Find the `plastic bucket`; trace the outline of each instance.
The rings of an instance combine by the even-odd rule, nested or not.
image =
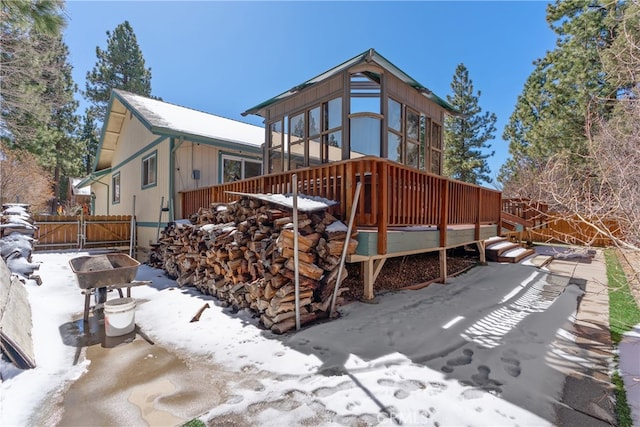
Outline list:
[[[135,313],[136,301],[132,298],[116,298],[118,299],[109,300],[104,303],[104,313],[105,335],[111,337],[125,335],[132,332],[135,328]]]

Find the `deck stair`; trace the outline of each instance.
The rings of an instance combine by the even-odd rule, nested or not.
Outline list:
[[[501,262],[518,263],[524,259],[536,253],[535,251],[524,247],[518,243],[514,243],[505,237],[494,237],[484,241],[486,258],[488,261]]]

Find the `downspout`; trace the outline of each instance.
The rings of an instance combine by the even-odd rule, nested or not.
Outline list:
[[[181,137],[177,145],[175,143],[175,138],[171,137],[169,143],[169,181],[168,185],[169,189],[169,198],[168,202],[169,212],[169,221],[175,221],[175,208],[174,210],[175,198],[175,151],[182,145],[184,141],[183,137]]]

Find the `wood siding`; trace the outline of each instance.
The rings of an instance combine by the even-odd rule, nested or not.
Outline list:
[[[276,103],[267,108],[267,113],[265,116],[269,121],[281,118],[292,113],[325,101],[338,96],[342,96],[344,84],[342,74],[333,77],[324,82],[318,84],[303,90],[300,93],[281,102]]]
[[[386,79],[387,89],[387,95],[397,101],[423,113],[430,118],[436,123],[443,126],[444,109],[428,99],[414,88],[406,84],[392,74],[387,73]]]

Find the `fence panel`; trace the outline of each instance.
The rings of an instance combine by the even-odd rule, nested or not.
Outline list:
[[[34,243],[34,249],[51,249],[55,248],[66,249],[80,246],[81,232],[81,226],[80,217],[76,216],[33,215],[32,218],[37,228],[33,238],[37,239]]]
[[[120,246],[129,245],[131,233],[131,216],[127,215],[119,216],[88,216],[84,217],[84,246],[103,246],[116,245]]]
[[[608,237],[581,221],[576,217],[571,217],[561,216],[550,212],[546,218],[546,228],[536,228],[530,229],[532,240],[541,242],[554,243],[562,243],[600,247],[605,247],[613,245],[613,241]],[[617,237],[621,237],[620,227],[616,220],[604,220],[599,222],[603,228],[607,228],[610,233]]]
[[[34,250],[63,249],[93,247],[102,247],[125,246],[130,245],[131,225],[131,216],[68,216],[46,215],[32,215],[33,219],[37,229],[34,235],[35,240],[34,245]]]

